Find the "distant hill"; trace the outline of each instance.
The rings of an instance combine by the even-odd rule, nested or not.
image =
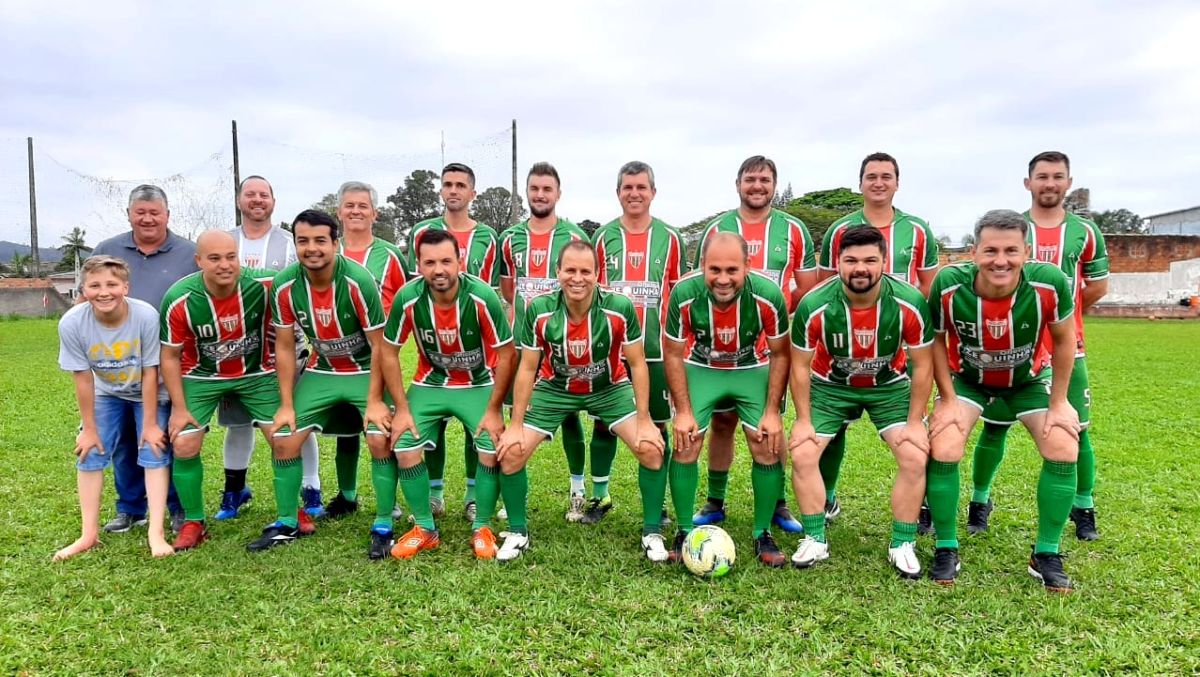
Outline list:
[[[9,242],[10,241],[0,241],[0,263],[11,261],[14,253],[25,255],[31,253],[31,247],[27,245]],[[62,260],[63,254],[56,249],[39,247],[40,259],[43,262],[56,263]]]

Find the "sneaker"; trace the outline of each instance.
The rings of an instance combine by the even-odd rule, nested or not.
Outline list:
[[[677,563],[682,561],[682,548],[686,538],[687,534],[681,530],[676,532],[672,545],[668,553],[668,560],[673,563]]]
[[[115,517],[104,526],[103,530],[108,533],[124,533],[129,531],[136,526],[145,526],[147,522],[146,516],[136,516],[122,512],[118,512]]]
[[[299,509],[297,512],[298,527],[297,528],[300,536],[307,536],[316,533],[316,526],[312,516],[308,513],[306,509]]]
[[[1073,585],[1064,570],[1062,561],[1064,557],[1061,553],[1033,553],[1029,561],[1028,568],[1030,575],[1042,582],[1047,591],[1067,594],[1073,591]]]
[[[497,545],[495,536],[489,527],[485,526],[475,530],[472,535],[472,548],[476,559],[483,560],[490,560],[496,558],[497,554]]]
[[[445,500],[441,497],[430,497],[430,508],[433,518],[439,518],[445,516]]]
[[[476,501],[470,501],[465,504],[463,514],[466,521],[472,524],[475,520],[477,513],[477,506]]]
[[[1077,539],[1085,541],[1093,541],[1099,538],[1095,520],[1095,510],[1092,508],[1077,508],[1073,507],[1069,516],[1070,520],[1075,523]]]
[[[497,552],[496,559],[502,562],[508,562],[518,559],[528,549],[530,542],[530,538],[528,534],[524,534],[512,532],[505,532],[504,536],[504,540]]]
[[[650,533],[642,536],[641,542],[644,553],[649,561],[657,563],[666,562],[669,558],[669,553],[665,546],[665,540],[661,533]]]
[[[321,490],[310,486],[302,487],[301,494],[301,500],[303,509],[311,518],[316,519],[324,515],[325,509],[323,505],[322,494]]]
[[[564,515],[567,522],[576,523],[581,522],[585,514],[586,506],[587,502],[583,494],[574,493],[570,495],[568,512]]]
[[[716,525],[726,520],[726,514],[724,508],[724,502],[712,499],[708,499],[705,504],[700,510],[693,515],[693,522],[695,526]]]
[[[194,548],[209,538],[203,521],[190,520],[192,521],[185,521],[180,531],[172,543],[173,548],[177,551]]]
[[[247,550],[253,552],[260,552],[276,546],[294,542],[300,535],[299,528],[289,526],[277,521],[264,528],[261,536],[247,545]]]
[[[776,508],[772,518],[772,523],[784,531],[790,533],[803,533],[803,526],[793,515],[790,510],[784,502],[780,502]]]
[[[936,583],[948,586],[954,584],[961,567],[961,563],[956,549],[948,548],[936,548],[933,563],[931,567],[931,577]]]
[[[840,502],[836,496],[832,501],[826,501],[824,511],[825,509],[825,520],[827,525],[831,524],[840,514],[841,510]]]
[[[223,492],[220,508],[214,516],[215,520],[222,521],[236,518],[239,514],[241,507],[252,500],[253,494],[249,488],[244,488],[238,492]]]
[[[370,532],[370,542],[368,552],[368,558],[371,560],[379,560],[388,558],[394,543],[392,530],[380,527],[375,527]]]
[[[792,565],[798,568],[808,568],[820,561],[829,559],[829,547],[828,543],[819,541],[811,537],[806,536],[800,543],[797,549],[791,558]]]
[[[926,503],[922,503],[919,514],[918,523],[918,535],[930,535],[934,533],[930,509]]]
[[[325,507],[323,516],[327,519],[337,519],[353,513],[358,510],[358,501],[346,499],[340,491]]]
[[[170,526],[173,533],[178,534],[186,521],[186,516],[184,510],[178,510],[170,514]]]
[[[915,551],[914,542],[905,542],[896,547],[888,547],[888,557],[889,561],[902,578],[915,580],[921,576],[921,566]]]
[[[755,539],[755,552],[760,562],[768,566],[779,568],[785,566],[787,562],[787,558],[779,548],[769,531],[765,531]]]
[[[391,555],[398,559],[409,559],[415,556],[420,551],[436,548],[440,544],[439,532],[435,530],[429,530],[419,526],[415,526],[397,541],[391,551]]]
[[[986,503],[981,503],[972,501],[968,505],[966,528],[969,535],[976,535],[987,531],[989,527],[989,518],[994,506],[990,498]]]
[[[612,509],[613,505],[611,496],[606,496],[602,499],[593,498],[589,501],[581,522],[585,524],[595,524],[602,520],[607,513]]]

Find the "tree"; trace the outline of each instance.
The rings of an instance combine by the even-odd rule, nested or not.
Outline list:
[[[375,237],[394,243],[396,242],[397,236],[399,229],[399,216],[397,208],[394,205],[386,204],[379,207],[377,211],[377,218],[372,228],[372,232]]]
[[[973,233],[969,233],[964,235],[961,239],[961,243],[963,247],[968,247],[972,246],[977,242]]]
[[[807,193],[788,204],[799,203],[805,206],[816,207],[835,210],[843,214],[852,212],[863,207],[863,196],[845,187],[832,189],[813,191]]]
[[[1145,232],[1144,219],[1131,211],[1123,209],[1101,211],[1093,215],[1093,220],[1103,234],[1136,234]]]
[[[437,186],[438,174],[432,171],[419,169],[413,171],[409,177],[405,178],[403,185],[397,188],[396,192],[387,198],[387,202],[395,207],[395,218],[396,242],[406,241],[410,231],[418,222],[438,216],[440,212],[440,198]]]
[[[782,192],[777,193],[773,203],[774,208],[785,209],[793,201],[794,197],[792,186],[789,181],[786,187]]]
[[[602,225],[595,221],[588,219],[584,219],[576,224],[590,237],[594,234],[597,229]]]
[[[1070,192],[1064,199],[1063,206],[1067,211],[1089,218],[1091,214],[1090,209],[1090,192],[1088,188],[1081,187]]]
[[[336,193],[329,193],[324,196],[317,202],[312,204],[310,208],[324,212],[336,219],[339,205]]]
[[[785,211],[800,220],[807,226],[815,244],[819,247],[827,230],[832,223],[848,213],[833,209],[802,204],[799,200],[794,200]]]
[[[14,251],[12,258],[7,267],[12,274],[17,277],[29,277],[33,262],[32,254],[23,254]]]
[[[494,227],[499,233],[514,223],[511,218],[511,203],[512,197],[510,191],[499,186],[489,188],[478,194],[471,206],[470,214],[472,219]],[[527,216],[527,212],[518,194],[518,220],[522,220]]]
[[[63,253],[63,258],[55,268],[59,271],[69,271],[74,270],[77,256],[80,262],[94,249],[87,246],[85,241],[86,231],[78,227],[74,227],[70,233],[61,237],[65,243],[57,248]]]
[[[936,238],[940,248],[944,250],[952,246],[952,238],[948,235],[943,235]]]

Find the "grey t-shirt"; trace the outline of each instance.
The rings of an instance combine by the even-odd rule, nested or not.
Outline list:
[[[59,364],[63,370],[77,372],[91,370],[96,393],[132,401],[141,401],[142,368],[160,365],[159,315],[157,310],[146,302],[127,297],[129,312],[125,322],[117,328],[106,327],[98,321],[90,303],[80,303],[63,315],[58,326],[60,343]],[[167,395],[160,382],[158,397],[160,401],[166,401]]]
[[[130,296],[148,303],[157,309],[170,286],[179,279],[198,270],[194,257],[196,248],[194,243],[169,231],[166,240],[154,253],[144,255],[133,241],[132,230],[103,241],[93,250],[92,255],[109,255],[124,260],[130,268]]]
[[[264,237],[253,239],[246,237],[243,225],[228,232],[237,238],[239,258],[242,266],[256,268],[266,268],[276,270],[281,270],[297,260],[291,234],[278,226],[273,225]]]

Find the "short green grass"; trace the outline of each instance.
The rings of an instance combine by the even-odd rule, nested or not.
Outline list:
[[[472,561],[468,528],[458,515],[443,520],[443,547],[409,562],[369,562],[364,555],[372,496],[365,459],[361,471],[365,510],[289,547],[251,556],[243,548],[273,516],[268,457],[261,441],[250,476],[259,498],[242,518],[209,526],[214,539],[199,549],[160,561],[149,558],[142,532],[104,537],[105,547],[64,563],[51,564],[51,553],[77,536],[78,518],[71,453],[76,415],[68,377],[56,369],[55,325],[51,320],[0,323],[0,619],[0,673],[291,674],[785,674],[806,673],[1195,673],[1200,670],[1200,511],[1194,483],[1200,474],[1200,438],[1196,427],[1198,322],[1089,321],[1096,443],[1101,461],[1097,501],[1102,540],[1085,544],[1067,536],[1068,568],[1079,589],[1070,597],[1049,596],[1024,571],[1035,524],[1036,454],[1025,433],[1015,434],[997,484],[992,532],[963,541],[964,572],[955,588],[899,580],[886,565],[887,503],[893,463],[866,423],[854,424],[842,487],[843,515],[830,531],[834,559],[812,571],[768,570],[754,562],[749,540],[751,499],[744,448],[731,484],[729,524],[741,558],[729,578],[706,583],[677,568],[651,565],[640,556],[635,464],[625,453],[613,474],[617,509],[598,527],[565,524],[566,469],[560,446],[543,447],[531,465],[533,549],[515,566]],[[218,434],[205,446],[207,502],[215,510],[222,481]],[[447,497],[456,512],[463,490],[460,456],[450,453]],[[334,487],[331,446],[324,442],[323,481]],[[102,518],[112,515],[110,482]],[[922,537],[919,547],[926,558],[933,545]],[[964,497],[969,490],[969,464],[964,464]],[[789,552],[797,538],[780,535]]]

